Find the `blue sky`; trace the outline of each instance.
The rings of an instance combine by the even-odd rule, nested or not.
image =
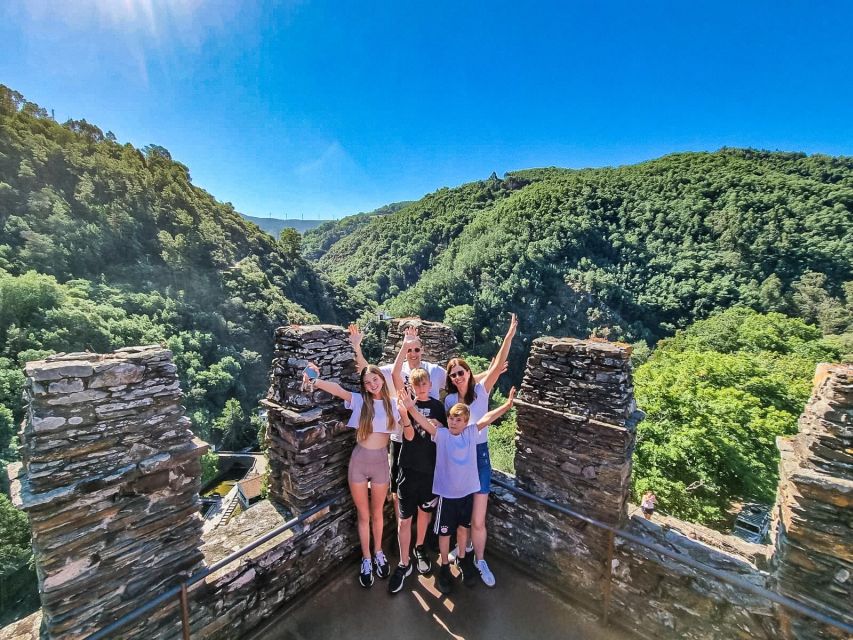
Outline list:
[[[587,167],[632,163],[683,150],[713,150],[726,145],[853,155],[853,3],[768,1],[574,2],[311,2],[240,3],[193,0],[76,0],[72,2],[7,0],[0,7],[0,81],[56,113],[56,119],[84,118],[138,146],[159,143],[190,168],[194,182],[250,216],[338,217],[511,170],[541,166]]]

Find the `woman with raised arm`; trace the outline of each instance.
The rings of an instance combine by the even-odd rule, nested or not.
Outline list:
[[[513,312],[508,330],[498,353],[491,363],[484,376],[474,376],[467,362],[461,358],[454,358],[448,361],[445,406],[448,410],[458,402],[469,406],[471,423],[477,423],[489,410],[489,397],[499,377],[506,369],[510,346],[517,330],[517,316]],[[486,538],[486,514],[491,477],[491,467],[488,446],[488,426],[478,432],[477,459],[480,484],[480,489],[474,496],[471,524],[471,535],[475,557],[475,565],[480,574],[483,583],[490,587],[495,586],[495,578],[484,557]]]
[[[384,502],[387,496],[390,477],[388,457],[388,446],[390,434],[399,432],[401,419],[396,400],[392,397],[382,372],[377,366],[369,365],[360,370],[360,393],[352,393],[336,383],[319,379],[319,369],[311,363],[303,376],[303,382],[344,400],[346,408],[353,410],[347,426],[357,430],[357,442],[350,459],[348,470],[348,480],[352,498],[357,510],[358,531],[362,554],[359,580],[362,587],[369,588],[374,584],[373,572],[380,578],[387,578],[390,573],[390,568],[382,548]],[[370,536],[372,528],[374,554],[371,560]],[[309,376],[308,369],[314,372]]]

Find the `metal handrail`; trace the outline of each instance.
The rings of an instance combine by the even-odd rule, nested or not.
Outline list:
[[[266,542],[291,529],[349,494],[341,492],[331,498],[286,522],[224,558],[205,568],[192,574],[178,585],[170,589],[124,615],[109,625],[88,636],[85,640],[101,640],[107,638],[126,625],[171,599],[177,596],[182,607],[182,617],[184,638],[189,639],[187,591],[190,587],[215,572],[250,552]]]
[[[791,598],[755,585],[745,580],[705,565],[689,557],[679,555],[660,545],[646,540],[619,528],[585,515],[519,488],[493,475],[492,482],[509,491],[549,507],[555,510],[610,532],[625,540],[649,549],[692,568],[766,599],[810,618],[840,629],[853,635],[853,626]]]

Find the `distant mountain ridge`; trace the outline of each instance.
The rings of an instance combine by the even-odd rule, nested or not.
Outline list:
[[[307,232],[303,238],[302,247],[303,255],[310,260],[319,260],[326,252],[332,246],[342,238],[361,228],[375,218],[394,214],[412,203],[412,201],[402,201],[385,205],[371,212],[364,212],[345,217],[339,220],[326,221],[318,227]]]
[[[247,215],[248,214],[239,214],[245,219],[257,225],[263,231],[277,238],[283,229],[288,228],[292,228],[300,233],[304,233],[321,225],[331,221],[319,219],[282,219],[269,217],[265,218]]]

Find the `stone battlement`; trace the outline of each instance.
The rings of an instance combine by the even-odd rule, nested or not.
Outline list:
[[[349,413],[338,399],[302,386],[301,372],[309,360],[318,364],[324,376],[354,390],[357,384],[354,355],[343,327],[316,325],[278,328],[267,407],[270,502],[261,502],[202,540],[197,495],[203,446],[190,435],[171,354],[158,346],[124,349],[108,355],[68,354],[27,365],[27,419],[22,432],[23,466],[15,470],[16,501],[30,516],[42,595],[46,638],[77,638],[102,627],[201,566],[202,553],[208,566],[273,527],[331,500],[330,506],[192,587],[189,623],[193,637],[218,640],[244,635],[338,569],[358,547],[354,509],[346,491],[346,469],[355,434],[343,426]],[[847,521],[853,495],[850,460],[853,389],[851,366],[832,366],[825,371],[800,422],[800,434],[790,441],[782,440],[775,549],[768,571],[764,548],[667,518],[628,517],[627,504],[636,425],[642,417],[634,402],[628,346],[593,340],[542,338],[534,341],[517,404],[516,478],[496,474],[504,482],[623,529],[626,539],[498,486],[489,503],[489,553],[498,553],[543,583],[642,638],[840,638],[839,631],[793,617],[764,600],[669,559],[628,538],[634,536],[719,571],[834,611],[837,617],[849,621],[853,540]],[[127,631],[125,637],[178,638],[179,607],[170,602]],[[425,357],[442,364],[456,346],[447,326],[423,322]],[[0,631],[0,638],[36,640],[41,613]],[[385,352],[393,354],[406,319],[393,323]]]

